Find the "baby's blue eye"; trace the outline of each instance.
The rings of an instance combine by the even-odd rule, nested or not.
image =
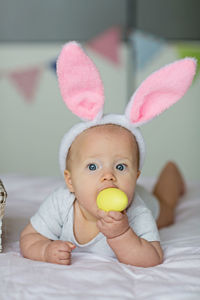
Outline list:
[[[120,171],[124,171],[126,167],[126,165],[124,164],[118,164],[116,167],[116,169]]]
[[[93,163],[89,164],[88,165],[88,169],[91,171],[95,171],[97,169],[97,165]]]

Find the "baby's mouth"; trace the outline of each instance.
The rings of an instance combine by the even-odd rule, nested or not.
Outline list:
[[[105,185],[107,186],[101,187],[98,191],[99,194],[102,190],[110,188],[117,188],[118,190],[118,187],[112,184],[108,185]]]

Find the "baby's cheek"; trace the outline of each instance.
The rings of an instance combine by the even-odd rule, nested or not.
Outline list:
[[[130,183],[130,185],[128,189],[127,190],[127,194],[126,192],[128,199],[128,204],[130,205],[134,197],[135,185],[133,188],[133,184]],[[132,186],[130,189],[131,184]]]

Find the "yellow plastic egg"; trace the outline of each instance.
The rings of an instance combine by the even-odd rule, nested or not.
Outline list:
[[[103,210],[107,212],[108,211],[122,211],[126,208],[128,204],[128,200],[127,196],[124,192],[119,189],[115,188],[106,188],[99,193],[97,197],[97,204],[98,208]]]

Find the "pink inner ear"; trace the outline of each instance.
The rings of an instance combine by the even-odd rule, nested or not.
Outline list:
[[[134,121],[139,122],[143,122],[147,120],[151,119],[156,115],[163,112],[166,109],[174,103],[174,95],[175,97],[173,90],[172,92],[168,91],[164,92],[160,91],[155,91],[157,92],[153,92],[145,97],[144,102],[139,112],[139,118]],[[157,102],[157,99],[162,99],[162,107],[161,104]],[[147,119],[144,117],[148,115],[148,119]]]
[[[132,98],[129,107],[130,108],[129,112],[130,112],[129,116],[132,123],[144,123],[150,120],[161,113],[172,105],[180,99],[184,95],[191,84],[195,73],[196,64],[194,59],[186,58],[187,59],[180,60],[166,66],[150,75],[141,85],[135,93]]]
[[[73,95],[72,97],[73,101],[69,101],[71,102],[67,104],[69,108],[73,113],[82,118],[88,120],[93,120],[97,115],[102,108],[102,101],[101,103],[102,98],[96,93],[89,92],[85,91],[86,92],[82,92]]]
[[[93,120],[102,109],[104,104],[104,94],[103,85],[98,71],[96,67],[89,57],[85,54],[81,47],[75,42],[70,42],[64,46],[60,55],[58,59],[57,66],[57,70],[58,78],[61,94],[65,103],[72,112],[78,116],[84,119],[89,120]]]

